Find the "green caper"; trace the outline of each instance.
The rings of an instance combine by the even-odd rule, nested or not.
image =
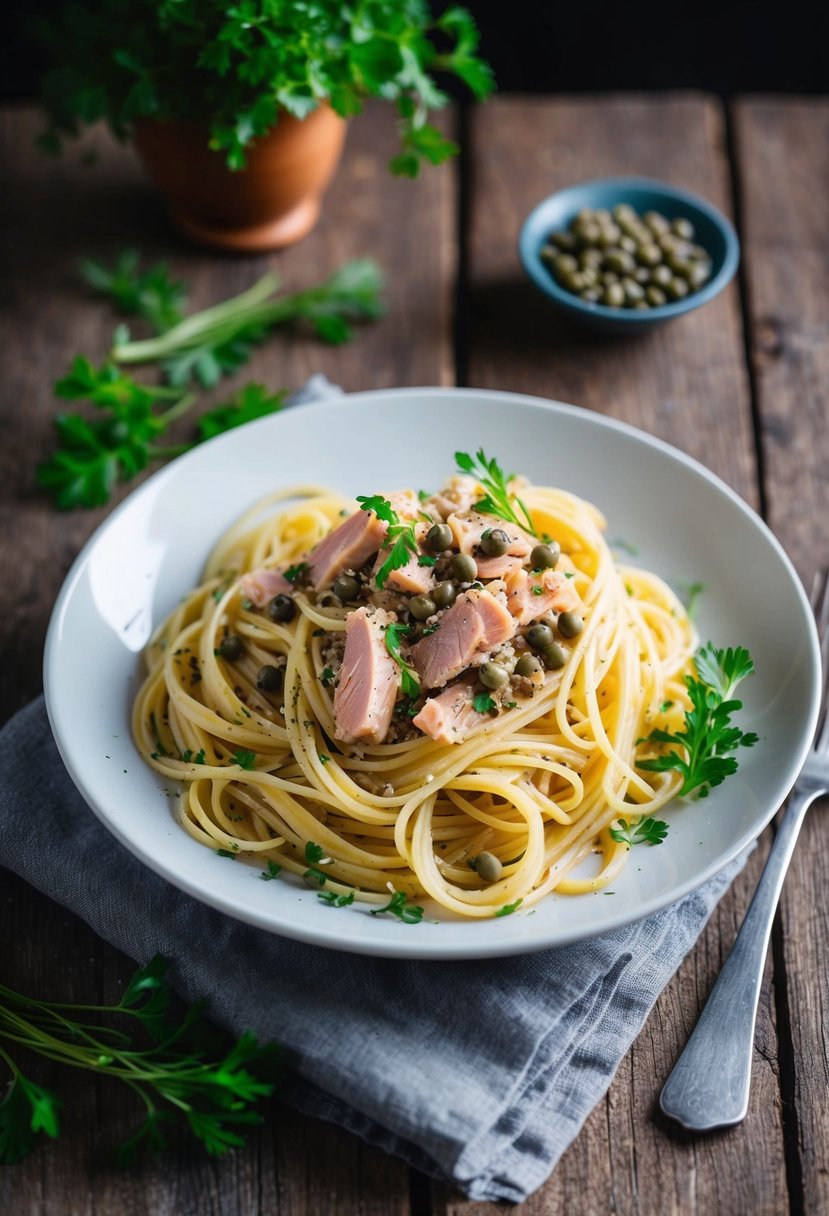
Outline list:
[[[615,273],[622,275],[629,274],[633,269],[635,264],[631,254],[622,249],[617,248],[609,251],[606,256],[604,264],[607,269]]]
[[[650,281],[650,272],[648,268],[639,266],[634,271],[632,276],[636,282],[644,286]]]
[[[654,235],[658,235],[668,232],[670,228],[670,224],[666,217],[655,211],[648,211],[643,215],[643,220],[646,225]]]
[[[503,874],[503,866],[499,859],[492,853],[484,851],[469,860],[469,866],[486,882],[497,882]]]
[[[686,254],[689,260],[697,262],[704,262],[710,264],[711,258],[706,249],[699,245],[691,245]]]
[[[583,631],[584,627],[584,622],[582,617],[577,612],[570,611],[559,614],[557,625],[559,633],[564,637],[570,639],[575,637]]]
[[[543,649],[542,656],[545,668],[549,670],[555,670],[563,667],[566,662],[567,655],[557,643],[553,641]]]
[[[501,688],[508,681],[509,676],[504,667],[499,664],[492,662],[486,662],[479,668],[479,678],[481,683],[487,688],[493,690]]]
[[[609,271],[604,271],[601,276],[601,281],[604,286],[608,286],[619,281],[619,276],[613,272]]]
[[[244,642],[240,636],[228,634],[222,641],[219,647],[219,653],[222,658],[228,661],[235,661],[240,658],[244,651]]]
[[[536,570],[550,568],[555,568],[559,560],[561,552],[560,545],[554,541],[552,542],[539,544],[534,547],[530,555],[530,564],[532,569]]]
[[[282,668],[272,665],[264,665],[258,671],[256,677],[256,685],[259,690],[265,692],[277,692],[282,686],[284,677]]]
[[[632,306],[644,298],[644,288],[631,277],[627,277],[622,280],[621,284],[624,294],[625,303]]]
[[[332,592],[341,602],[345,603],[354,600],[359,593],[360,585],[359,581],[353,575],[343,574],[335,578],[332,588]]]
[[[708,280],[711,274],[710,265],[702,263],[696,263],[691,267],[691,271],[688,277],[688,281],[692,289],[696,290],[703,286]]]
[[[427,595],[423,594],[413,597],[409,604],[409,610],[412,616],[418,621],[425,621],[437,611],[437,605],[434,599]]]
[[[549,238],[550,242],[560,250],[566,252],[571,252],[575,250],[577,246],[577,242],[575,236],[567,230],[563,230],[558,232],[551,234]]]
[[[459,553],[452,558],[451,567],[451,571],[455,578],[462,582],[470,582],[475,580],[477,576],[477,566],[475,561],[470,555]]]
[[[663,305],[667,302],[667,298],[663,290],[657,286],[653,285],[649,285],[646,289],[646,301],[653,307],[658,307]]]
[[[626,203],[622,203],[615,205],[612,211],[613,217],[618,224],[625,220],[629,220],[635,217],[635,212],[632,206]]]
[[[665,253],[674,252],[681,244],[680,240],[674,233],[668,232],[659,235],[656,239],[659,245]]]
[[[670,269],[678,276],[687,279],[690,275],[692,268],[692,263],[677,253],[672,253],[667,256],[666,261]]]
[[[576,235],[582,245],[589,246],[593,246],[597,245],[601,237],[601,228],[599,224],[595,222],[586,222],[580,225],[576,231]]]
[[[573,255],[566,253],[562,253],[557,256],[554,265],[556,274],[560,277],[566,274],[572,273],[578,269],[578,261]]]
[[[578,258],[579,264],[583,270],[589,268],[597,269],[601,266],[603,256],[600,250],[593,248],[585,248],[579,253]]]
[[[291,596],[284,594],[279,594],[271,599],[268,603],[266,609],[266,613],[270,619],[277,622],[286,623],[294,619],[296,612],[296,606]]]
[[[634,310],[648,310],[649,305],[645,299],[641,299],[634,302],[630,306]]]
[[[596,303],[601,300],[602,292],[602,288],[598,286],[586,288],[579,293],[581,299],[589,303]]]
[[[651,272],[650,277],[651,282],[659,287],[664,288],[671,282],[673,275],[670,269],[667,265],[663,264],[655,267]]]
[[[685,298],[689,292],[689,287],[687,282],[683,279],[675,276],[665,288],[666,293],[670,299],[676,301]]]
[[[484,554],[488,556],[501,556],[505,554],[510,544],[510,538],[504,530],[498,528],[494,529],[488,529],[483,532],[480,541],[480,547]]]
[[[450,580],[444,580],[436,585],[433,590],[431,597],[437,608],[441,609],[449,607],[454,603],[457,597],[457,588],[455,583]]]
[[[542,650],[554,640],[552,630],[548,624],[540,623],[536,623],[527,630],[526,637],[527,642],[536,650]]]
[[[552,244],[547,244],[542,247],[539,252],[539,256],[542,261],[549,266],[553,268],[558,256],[558,251]]]
[[[640,265],[647,267],[652,267],[660,263],[662,259],[662,252],[657,244],[651,242],[637,246],[635,256]]]
[[[692,241],[695,235],[695,231],[693,225],[687,218],[681,217],[677,217],[671,223],[671,231],[683,240]]]
[[[569,291],[576,294],[589,285],[585,277],[586,272],[581,271],[577,271],[562,276],[560,280],[561,284]]]
[[[623,286],[619,282],[610,284],[605,287],[602,299],[602,303],[609,307],[618,308],[623,308],[625,301],[625,292]]]
[[[595,267],[587,266],[579,274],[582,286],[578,290],[583,290],[595,286],[599,280],[599,272]]]
[[[601,226],[601,234],[599,240],[600,246],[605,249],[618,245],[623,236],[622,230],[613,222]]]
[[[541,670],[541,665],[536,657],[530,654],[526,653],[519,658],[514,669],[515,674],[522,677],[530,677],[537,672]]]
[[[452,543],[453,539],[453,534],[451,528],[446,524],[434,524],[429,530],[425,538],[424,546],[430,553],[435,554],[441,553],[447,549]]]
[[[637,246],[637,242],[631,235],[626,234],[621,237],[619,242],[619,246],[625,253],[634,254]]]

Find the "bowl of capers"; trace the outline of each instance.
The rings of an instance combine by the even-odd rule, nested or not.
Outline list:
[[[739,241],[731,224],[716,207],[694,194],[663,182],[637,177],[603,178],[575,185],[547,197],[529,215],[522,228],[518,245],[522,264],[535,285],[559,307],[594,330],[621,333],[640,332],[699,307],[717,295],[735,275],[739,260]]]

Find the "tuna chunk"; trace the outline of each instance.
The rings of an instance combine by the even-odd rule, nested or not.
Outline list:
[[[479,546],[483,533],[488,530],[499,529],[504,531],[510,539],[505,555],[525,559],[529,556],[535,543],[534,539],[518,525],[470,510],[465,512],[453,514],[447,518],[447,522],[452,529],[457,547],[464,553],[476,556],[473,551]],[[485,577],[498,577],[497,573]],[[481,554],[483,561],[486,555]]]
[[[374,554],[378,551],[386,535],[387,524],[376,517],[373,512],[358,510],[324,538],[315,548],[308,559],[311,578],[315,591],[320,592],[330,587],[336,577],[346,569],[356,571]]]
[[[436,631],[414,645],[410,653],[412,662],[425,688],[440,688],[468,667],[482,662],[488,653],[513,636],[516,630],[516,622],[503,603],[488,591],[473,589],[459,596],[454,605],[440,616]]]
[[[487,557],[480,555],[475,558],[478,578],[484,581],[503,578],[514,570],[519,570],[523,566],[524,558],[505,554],[501,556]]]
[[[363,742],[374,744],[381,742],[388,732],[400,682],[400,669],[386,649],[383,628],[396,619],[382,609],[371,610],[361,607],[348,615],[346,622],[346,642],[339,679],[334,696],[335,739],[346,743]]]
[[[425,503],[426,511],[435,510],[444,520],[451,514],[459,512],[466,512],[483,496],[478,481],[472,476],[465,474],[459,474],[450,478],[442,489],[431,496]]]
[[[433,568],[418,564],[418,555],[414,554],[405,565],[391,572],[385,582],[385,587],[392,590],[415,595],[424,593],[432,588],[434,581]],[[417,540],[421,543],[431,525],[421,522],[414,529]],[[375,575],[388,556],[388,550],[380,550],[371,575]]]
[[[490,717],[488,713],[479,713],[472,707],[476,686],[474,681],[466,681],[445,690],[437,696],[429,699],[413,719],[413,725],[439,743],[452,744],[461,742],[472,730]]]
[[[518,626],[526,625],[548,612],[560,612],[576,610],[581,606],[579,596],[563,572],[546,569],[539,575],[529,576],[526,570],[519,569],[506,576],[505,581],[508,607]],[[541,588],[541,594],[535,595],[532,588]]]
[[[246,573],[240,581],[240,590],[243,596],[248,599],[258,608],[262,608],[274,597],[281,594],[290,594],[294,589],[292,585],[279,570],[263,568]]]

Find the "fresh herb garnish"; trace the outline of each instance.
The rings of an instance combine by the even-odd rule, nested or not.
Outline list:
[[[220,1155],[244,1142],[240,1129],[262,1121],[252,1108],[257,1100],[272,1093],[276,1047],[260,1047],[248,1032],[222,1055],[219,1036],[200,1020],[198,1006],[189,1010],[177,1026],[170,1017],[171,994],[165,978],[166,962],[158,956],[135,973],[117,1005],[74,1006],[33,999],[0,985],[0,1037],[53,1061],[122,1080],[144,1104],[145,1116],[139,1128],[119,1150],[119,1159],[124,1165],[133,1162],[142,1148],[155,1152],[166,1145],[165,1127],[180,1116],[211,1155]],[[0,1164],[15,1164],[34,1149],[39,1132],[54,1139],[60,1133],[59,1111],[62,1104],[56,1093],[26,1078],[10,1053],[0,1046],[0,1057],[11,1072],[11,1082],[0,1105]],[[101,1016],[134,1020],[149,1037],[149,1045],[136,1042],[128,1031],[99,1023]]]
[[[414,671],[403,658],[400,650],[401,638],[410,633],[410,626],[400,623],[392,623],[387,626],[384,634],[386,649],[401,670],[401,689],[405,697],[415,699],[420,695],[421,688],[420,683]]]
[[[424,567],[433,567],[436,563],[437,557],[422,553],[417,556],[418,565]]]
[[[372,512],[388,525],[383,551],[388,550],[388,555],[375,576],[375,582],[379,590],[383,588],[389,576],[393,571],[406,565],[418,550],[418,545],[414,529],[414,521],[402,521],[388,500],[378,495],[371,496],[358,496],[356,500],[363,510]]]
[[[404,923],[410,924],[419,923],[422,919],[424,910],[421,906],[408,903],[405,892],[393,892],[388,903],[380,908],[371,909],[370,915],[379,915],[387,912],[395,916]]]
[[[322,753],[318,753],[318,757],[321,763],[325,765],[329,763],[331,758],[329,755]]]
[[[269,881],[277,878],[281,872],[283,867],[279,864],[269,859],[267,862],[267,872],[263,871],[259,876],[262,881]]]
[[[496,702],[488,692],[478,692],[473,698],[473,709],[480,714],[491,712],[497,708]]]
[[[354,903],[355,895],[353,891],[345,895],[337,893],[333,891],[319,892],[317,898],[330,906],[339,907],[349,906]]]
[[[692,621],[696,619],[700,598],[707,588],[704,583],[698,581],[696,582],[678,584],[679,594],[685,606],[688,617]]]
[[[637,761],[637,768],[659,772],[674,769],[682,773],[683,781],[678,794],[685,797],[696,790],[701,798],[737,770],[738,762],[730,753],[758,742],[757,733],[742,731],[731,723],[731,715],[742,708],[742,702],[733,698],[733,693],[740,682],[754,671],[753,659],[745,648],[716,649],[710,641],[696,653],[695,662],[700,679],[686,675],[685,682],[693,707],[684,714],[684,730],[676,732],[654,730],[643,742],[675,745],[681,750],[672,750],[655,758]]]
[[[610,835],[615,841],[626,844],[629,848],[636,844],[647,843],[653,846],[662,843],[668,834],[668,824],[664,821],[649,817],[633,825],[627,820],[623,818],[618,819],[619,827],[610,829]]]
[[[334,679],[334,674],[333,670],[330,666],[326,666],[320,674],[319,678],[321,682],[325,687],[329,687],[332,683]]]
[[[186,292],[184,284],[171,278],[166,264],[159,263],[144,271],[140,271],[138,251],[126,248],[118,256],[111,270],[100,262],[89,257],[80,262],[80,274],[95,292],[111,299],[121,314],[138,316],[148,322],[156,332],[163,332],[181,322],[186,301]]]
[[[310,841],[305,843],[304,858],[309,867],[303,874],[303,879],[313,881],[322,887],[327,881],[327,875],[317,868],[317,864],[326,860],[323,847],[314,842]]]
[[[283,572],[283,577],[292,584],[294,584],[309,570],[309,562],[302,561],[298,563],[290,566]],[[323,630],[314,631],[315,636],[324,632]]]
[[[494,917],[503,917],[514,913],[521,905],[524,899],[520,898],[511,904],[507,904],[494,912]]]
[[[537,537],[536,532],[526,506],[520,498],[509,493],[508,486],[514,475],[506,476],[494,458],[487,458],[483,449],[479,449],[473,457],[461,451],[455,453],[456,464],[460,471],[475,476],[486,492],[486,496],[475,504],[475,509],[485,514],[489,514],[513,523]],[[519,517],[513,504],[517,503],[523,517]]]
[[[216,850],[218,856],[235,860],[238,850],[233,851],[220,848]]]
[[[253,770],[255,766],[256,756],[255,752],[243,749],[239,749],[234,752],[232,758],[234,763],[243,769],[248,771]]]

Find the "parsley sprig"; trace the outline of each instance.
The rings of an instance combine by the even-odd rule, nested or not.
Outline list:
[[[391,623],[386,628],[384,636],[387,651],[401,669],[401,690],[404,696],[411,699],[415,699],[420,695],[421,689],[420,683],[414,670],[406,662],[401,653],[401,638],[406,636],[410,631],[410,626],[402,623]]]
[[[362,495],[355,500],[360,504],[362,510],[373,513],[388,525],[383,551],[388,551],[388,555],[375,576],[376,587],[383,589],[390,574],[395,570],[405,566],[418,551],[418,545],[414,529],[414,521],[403,521],[387,499],[379,495],[366,496]]]
[[[533,537],[537,535],[527,508],[523,501],[518,497],[510,494],[508,486],[514,475],[505,475],[495,458],[488,458],[481,447],[473,456],[459,451],[454,454],[458,470],[476,477],[486,492],[484,497],[475,504],[475,509],[485,514],[492,515],[514,524],[528,531]],[[513,503],[520,509],[520,517]]]
[[[372,916],[388,913],[395,916],[404,923],[413,924],[421,922],[424,910],[422,906],[411,904],[407,901],[405,892],[394,890],[388,903],[381,907],[369,910]]]
[[[277,1048],[260,1046],[248,1032],[229,1048],[201,1019],[199,1006],[192,1007],[176,1025],[170,1013],[171,995],[165,976],[167,962],[158,956],[136,972],[116,1005],[73,1005],[37,1000],[0,985],[0,1043],[0,1057],[11,1077],[0,1107],[0,1163],[12,1164],[25,1158],[35,1147],[39,1133],[54,1139],[59,1136],[62,1101],[55,1092],[25,1076],[10,1046],[21,1046],[46,1059],[123,1081],[144,1104],[144,1118],[134,1134],[119,1149],[119,1160],[127,1165],[144,1149],[157,1153],[165,1144],[167,1127],[182,1118],[210,1154],[219,1155],[243,1143],[242,1128],[262,1121],[253,1106],[272,1091]],[[145,1042],[135,1040],[132,1026],[142,1031]]]
[[[665,839],[669,830],[667,822],[649,817],[633,825],[627,820],[620,817],[618,821],[619,827],[611,827],[610,832],[611,837],[617,842],[627,844],[629,848],[636,844],[647,843],[652,846],[662,843]]]
[[[146,270],[141,271],[138,252],[132,248],[119,252],[112,269],[96,259],[84,258],[80,264],[81,275],[94,292],[111,299],[120,313],[126,316],[137,316],[147,321],[156,332],[160,333],[178,324],[183,318],[183,311],[186,301],[186,290],[183,282],[172,279],[165,263],[159,263]]]
[[[743,703],[732,696],[740,682],[754,671],[754,663],[748,651],[742,647],[718,649],[710,641],[696,653],[695,662],[699,679],[687,675],[685,682],[692,705],[684,714],[684,730],[675,733],[656,729],[642,742],[675,745],[674,749],[654,758],[637,761],[637,768],[648,771],[678,770],[684,779],[678,794],[685,796],[695,792],[702,797],[738,769],[738,760],[731,754],[741,747],[751,747],[759,741],[756,733],[742,731],[731,723],[731,716],[743,707]]]

